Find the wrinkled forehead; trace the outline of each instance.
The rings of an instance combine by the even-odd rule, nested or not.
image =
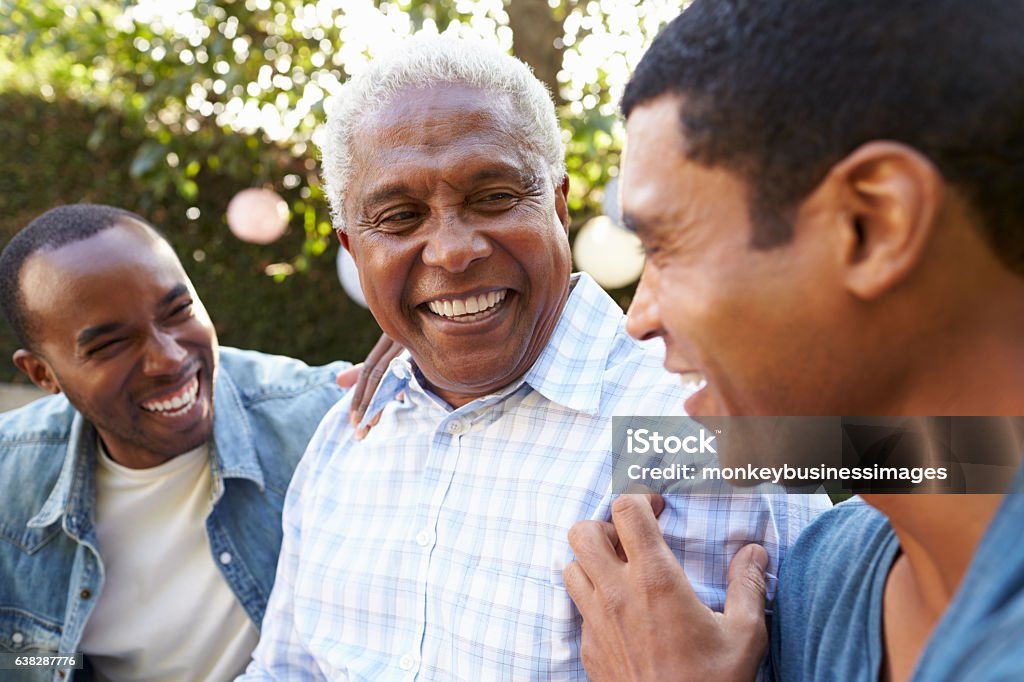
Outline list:
[[[442,177],[454,186],[465,187],[485,178],[506,177],[524,185],[532,185],[548,178],[547,166],[526,139],[529,132],[521,119],[512,114],[507,95],[500,93],[495,95],[476,88],[447,85],[442,86],[406,89],[396,94],[391,103],[363,121],[354,133],[352,143],[353,172],[348,191],[349,210],[358,211],[363,204],[374,203],[374,197],[406,191],[412,193],[418,182],[434,177]]]
[[[452,83],[434,83],[401,88],[364,115],[355,128],[356,132],[371,136],[375,133],[391,131],[407,133],[421,129],[425,126],[429,129],[446,123],[500,131],[509,135],[522,135],[524,124],[514,110],[512,99],[507,93],[489,91],[468,84]]]

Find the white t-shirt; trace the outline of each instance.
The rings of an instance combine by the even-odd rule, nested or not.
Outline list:
[[[104,586],[84,631],[80,650],[90,658],[99,680],[156,680],[230,680],[243,671],[258,640],[258,632],[226,582],[214,560],[203,524],[211,508],[212,474],[206,445],[149,469],[129,469],[110,459],[101,443],[96,470],[96,531],[105,572]]]

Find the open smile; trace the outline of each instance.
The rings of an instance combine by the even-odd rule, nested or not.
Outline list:
[[[461,323],[467,323],[479,321],[494,315],[503,305],[509,291],[508,288],[479,294],[456,298],[438,298],[425,303],[426,307],[435,315],[450,321]]]
[[[179,388],[141,403],[141,407],[144,411],[166,417],[179,417],[187,414],[193,410],[199,403],[198,397],[200,385],[198,371],[189,381]]]
[[[695,392],[704,388],[707,384],[707,379],[703,373],[695,370],[690,370],[682,372],[677,372],[685,389]]]

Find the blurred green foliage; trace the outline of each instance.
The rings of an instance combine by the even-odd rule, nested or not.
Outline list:
[[[224,202],[250,182],[202,169],[194,178],[201,190],[191,202],[174,192],[156,200],[146,181],[132,176],[130,166],[143,140],[135,128],[126,124],[113,112],[64,100],[58,105],[20,94],[0,93],[0,245],[40,212],[56,204],[88,201],[122,206],[148,217],[169,236],[217,326],[221,343],[292,355],[316,364],[339,358],[362,359],[380,333],[370,314],[346,297],[338,282],[333,257],[336,247],[332,242],[324,258],[310,257],[304,273],[277,281],[263,273],[267,266],[279,260],[281,253],[301,253],[308,243],[301,221],[293,219],[288,233],[275,245],[259,246],[240,242],[228,232],[223,219]],[[101,117],[120,132],[94,150],[89,144],[90,134]],[[7,359],[17,346],[5,324],[0,324],[0,350]],[[0,363],[0,381],[27,382],[8,360]],[[304,203],[295,189],[281,191],[294,207]],[[188,220],[186,210],[193,206],[201,211],[197,220]]]
[[[453,27],[467,34],[488,36],[512,48],[512,24],[560,37],[540,44],[517,41],[513,52],[533,66],[555,92],[565,133],[574,226],[600,212],[603,186],[617,170],[623,130],[613,107],[628,71],[665,17],[678,12],[678,3],[560,0],[475,1],[259,0],[0,0],[0,245],[37,214],[59,203],[89,201],[118,205],[142,214],[163,230],[177,250],[218,327],[222,343],[288,354],[313,362],[364,357],[379,333],[370,315],[347,298],[336,279],[334,257],[337,247],[317,178],[314,132],[324,118],[325,98],[381,48],[379,36]],[[268,247],[243,244],[227,231],[224,215],[228,201],[240,188],[264,186],[281,193],[292,210],[286,237]],[[6,328],[0,330],[0,354],[10,356],[15,344]],[[0,381],[15,379],[17,372],[0,362]],[[612,292],[625,305],[630,291]]]

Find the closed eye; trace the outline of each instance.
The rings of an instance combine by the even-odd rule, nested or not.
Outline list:
[[[401,211],[386,216],[381,219],[381,222],[386,223],[398,223],[408,221],[414,219],[417,214],[412,211]]]
[[[499,212],[508,210],[514,207],[519,202],[519,196],[508,192],[492,192],[483,195],[473,201],[477,209],[486,212],[490,212],[494,211]]]
[[[86,351],[86,356],[91,357],[99,353],[117,348],[119,345],[128,340],[127,337],[115,337],[102,341],[102,342]]]
[[[193,301],[190,299],[183,302],[172,309],[168,317],[173,320],[178,318],[189,317],[191,316],[193,305]]]

